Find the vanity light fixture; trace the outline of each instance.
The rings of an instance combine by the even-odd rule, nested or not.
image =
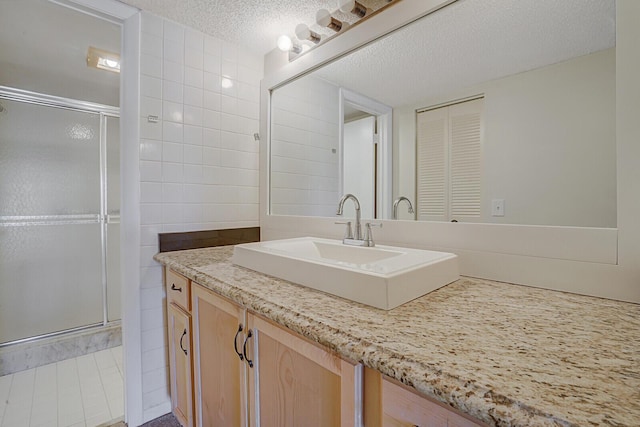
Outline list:
[[[336,32],[340,32],[344,28],[346,28],[347,24],[333,17],[329,11],[325,9],[320,9],[316,14],[316,23],[322,27],[326,27]]]
[[[368,7],[364,4],[357,0],[335,0],[337,3],[337,12],[352,14],[357,17],[354,23],[346,22],[340,20],[332,16],[332,12],[326,9],[320,9],[316,14],[316,24],[330,29],[337,34],[329,36],[325,36],[310,29],[308,25],[301,23],[296,26],[295,30],[296,42],[289,35],[283,35],[278,38],[277,45],[280,50],[285,52],[289,52],[289,62],[299,56],[299,54],[307,51],[322,43],[331,39],[339,33],[347,30],[350,26],[368,18],[381,11],[392,4],[401,0],[386,0],[386,5],[373,9]]]
[[[95,68],[114,72],[119,73],[120,71],[120,58],[119,54],[112,52],[107,51],[93,47],[89,47],[87,55],[87,66]]]
[[[295,29],[295,33],[297,38],[302,41],[307,40],[317,45],[321,40],[321,35],[313,31],[304,23],[299,23]]]
[[[352,13],[356,15],[360,18],[362,18],[371,13],[373,11],[357,1],[353,0],[338,0],[338,8],[341,12],[348,13]]]

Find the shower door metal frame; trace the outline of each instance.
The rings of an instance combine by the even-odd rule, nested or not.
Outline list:
[[[39,93],[0,85],[0,100],[7,100],[97,115],[100,123],[99,148],[100,202],[99,214],[73,215],[13,216],[0,216],[0,227],[39,225],[53,225],[100,224],[101,255],[101,274],[103,317],[102,322],[90,324],[6,342],[0,344],[0,348],[16,344],[29,342],[44,338],[52,337],[67,333],[80,331],[109,324],[108,315],[107,284],[107,224],[117,224],[121,221],[119,214],[108,215],[107,210],[107,118],[120,118],[120,109],[116,107],[85,101]],[[110,323],[121,322],[117,320]]]

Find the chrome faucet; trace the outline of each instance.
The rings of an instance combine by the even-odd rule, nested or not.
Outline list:
[[[404,196],[400,196],[394,201],[393,206],[393,212],[392,217],[394,220],[398,220],[397,213],[399,203],[404,200],[408,203],[408,213],[413,214],[414,210],[411,202],[408,198]]]
[[[346,222],[336,222],[336,224],[345,224],[347,228],[343,241],[344,244],[349,245],[371,247],[375,246],[371,230],[371,227],[377,226],[382,228],[382,224],[368,223],[365,224],[366,228],[366,232],[363,239],[361,223],[361,213],[360,204],[357,198],[352,194],[346,194],[340,199],[336,215],[342,215],[345,202],[350,199],[354,202],[356,212],[355,233],[355,237],[352,230],[350,221]]]
[[[350,237],[353,240],[362,240],[361,217],[361,213],[360,204],[357,198],[352,194],[346,194],[339,200],[338,208],[336,214],[339,215],[343,215],[344,204],[349,198],[354,202],[356,214],[355,232],[355,236]],[[345,240],[347,240],[349,236],[345,236]]]

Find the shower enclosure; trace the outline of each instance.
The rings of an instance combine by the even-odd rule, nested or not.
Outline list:
[[[8,88],[0,86],[0,347],[98,326],[103,326],[120,319],[119,226],[119,109],[112,107]]]

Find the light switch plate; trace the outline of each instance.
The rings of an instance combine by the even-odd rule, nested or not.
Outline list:
[[[493,199],[492,202],[492,216],[497,217],[503,217],[504,215],[504,199]]]

